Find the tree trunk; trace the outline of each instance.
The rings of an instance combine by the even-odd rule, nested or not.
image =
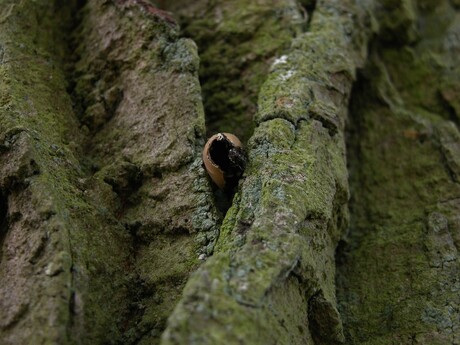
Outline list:
[[[90,0],[86,1],[0,0],[0,344],[443,344],[460,344],[459,250],[460,244],[460,3],[456,0],[312,0],[204,1]],[[219,131],[236,133],[244,142],[249,163],[234,195],[217,190],[202,167],[201,153],[206,137]]]

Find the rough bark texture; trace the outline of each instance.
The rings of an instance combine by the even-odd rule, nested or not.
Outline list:
[[[253,118],[257,110],[257,99],[260,87],[266,78],[270,67],[283,50],[287,49],[295,35],[300,33],[307,23],[306,12],[301,12],[301,6],[295,0],[285,1],[262,0],[258,1],[245,0],[231,1],[164,1],[164,7],[177,15],[181,23],[183,35],[191,38],[198,44],[200,59],[200,79],[206,112],[206,129],[209,136],[219,131],[234,133],[246,143],[252,134],[255,126]]]
[[[217,214],[213,208],[211,190],[200,165],[200,152],[204,137],[204,118],[197,72],[198,59],[194,42],[179,38],[176,24],[165,14],[148,4],[140,1],[89,1],[80,12],[81,20],[75,30],[67,24],[73,23],[69,14],[76,11],[76,4],[47,1],[2,1],[1,6],[1,162],[2,254],[0,266],[1,282],[1,325],[0,342],[9,344],[74,343],[156,343],[190,271],[197,267],[199,254],[211,254],[217,230]],[[70,55],[68,42],[73,36],[77,53]]]
[[[459,15],[448,1],[435,1],[404,2],[395,7],[388,1],[381,4],[390,10],[378,17],[381,35],[374,40],[369,59],[352,94],[349,130],[349,157],[352,194],[350,234],[339,256],[339,295],[349,344],[460,344],[460,289],[458,252],[460,241],[460,187],[459,182],[460,134],[458,130],[460,90],[460,28]]]
[[[273,64],[272,70],[259,95],[259,110],[255,119],[257,126],[248,146],[250,163],[245,178],[221,227],[215,254],[190,278],[181,301],[170,318],[168,327],[163,337],[163,344],[213,344],[217,343],[238,344],[307,344],[321,341],[324,345],[344,342],[342,324],[336,308],[335,287],[335,248],[346,226],[348,189],[345,155],[344,126],[347,109],[347,103],[356,69],[364,60],[366,36],[370,31],[363,21],[364,11],[349,2],[324,2],[317,5],[309,27],[294,39],[289,50]]]
[[[147,1],[143,0],[0,0],[0,344],[460,344],[459,268],[460,224],[460,63],[460,3],[456,0],[256,0]],[[245,142],[250,163],[227,212],[223,195],[211,187],[199,160],[207,131],[232,131]]]

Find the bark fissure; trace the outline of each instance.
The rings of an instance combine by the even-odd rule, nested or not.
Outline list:
[[[353,31],[364,37],[361,22],[352,24],[347,20],[350,10],[359,17],[363,14],[353,7],[338,7],[329,3],[323,7],[319,3],[313,16],[309,32],[297,35],[284,57],[275,63],[259,94],[259,109],[255,120],[258,125],[248,145],[250,163],[240,190],[223,223],[215,254],[191,278],[184,292],[184,297],[169,320],[169,325],[163,339],[165,344],[193,343],[208,344],[222,342],[224,338],[227,343],[269,343],[273,338],[282,343],[313,343],[312,334],[296,324],[300,319],[303,325],[308,325],[308,299],[321,290],[325,303],[318,303],[310,319],[322,314],[329,320],[335,320],[331,337],[321,334],[330,344],[343,342],[341,322],[335,306],[334,282],[324,278],[334,271],[334,251],[345,225],[338,213],[342,213],[347,200],[347,186],[344,156],[343,130],[345,111],[340,110],[347,104],[352,78],[341,78],[340,74],[352,76],[364,59],[362,46],[350,48],[344,43],[352,33],[344,33],[343,28],[355,25]],[[323,120],[333,111],[338,112],[337,133],[333,134],[322,124],[329,122],[312,119],[309,112]],[[291,298],[299,303],[292,313],[283,309],[284,298]],[[253,219],[242,235],[239,229],[239,220]],[[206,334],[201,331],[205,319],[207,327]],[[232,330],[221,328],[226,324],[232,324]],[[327,49],[333,46],[340,47],[338,51]],[[296,278],[290,277],[294,267]],[[244,305],[259,306],[255,310]],[[299,285],[299,275],[304,283]],[[214,315],[210,322],[207,315]],[[285,288],[285,294],[278,295]]]
[[[214,2],[198,1],[193,3],[177,1],[168,3],[160,2],[162,8],[173,12],[180,22],[182,35],[192,38],[198,45],[200,56],[200,68],[199,72],[205,109],[207,135],[211,136],[217,132],[228,132],[236,134],[245,145],[253,131],[255,123],[253,118],[257,108],[257,95],[270,67],[282,52],[287,49],[290,40],[302,31],[302,20],[298,4],[294,1],[282,1],[274,6],[273,1],[263,1],[256,4],[250,1],[230,2],[221,1]],[[214,187],[214,202],[221,215],[219,224],[232,204],[233,195],[229,195]]]
[[[84,16],[76,35],[79,40],[75,93],[83,105],[82,124],[87,126],[90,136],[87,146],[88,163],[96,168],[86,183],[94,201],[104,205],[128,235],[126,264],[131,272],[124,284],[130,294],[125,297],[126,306],[118,323],[121,332],[119,342],[125,344],[157,342],[169,310],[173,307],[188,274],[199,263],[198,257],[211,254],[216,231],[216,213],[210,204],[209,193],[203,173],[198,165],[203,136],[201,101],[196,73],[198,64],[194,44],[178,36],[177,26],[168,14],[143,1],[120,1],[106,8],[101,1],[89,1],[83,10]],[[141,23],[134,23],[128,17],[133,17]],[[164,92],[169,89],[170,93],[166,98]]]
[[[287,49],[292,38],[302,32],[303,19],[296,1],[285,0],[278,3],[267,1],[254,2],[244,0],[235,2],[217,1],[212,3],[205,1],[186,2],[178,1],[166,4],[166,9],[173,11],[181,23],[183,36],[190,37],[197,43],[200,54],[200,80],[202,86],[208,136],[220,132],[234,132],[245,144],[252,134],[255,125],[253,118],[257,110],[257,97],[261,86],[271,66]]]
[[[381,3],[391,9],[385,16],[381,11],[377,17],[380,30],[371,47],[371,56],[361,74],[351,96],[349,134],[347,138],[351,193],[351,216],[350,232],[345,245],[337,255],[338,271],[338,298],[348,344],[386,343],[445,344],[458,342],[458,324],[451,318],[459,308],[456,277],[459,271],[458,250],[458,229],[455,225],[458,209],[457,163],[460,152],[458,145],[458,129],[455,123],[455,115],[439,96],[444,91],[452,102],[452,93],[458,86],[458,54],[442,43],[454,27],[453,11],[447,0],[430,4],[422,1],[412,3],[401,1],[396,4]],[[399,48],[389,45],[387,40],[398,35]]]
[[[460,236],[460,204],[459,63],[459,1],[396,0],[158,1],[161,10],[146,0],[22,0],[0,0],[0,281],[0,344],[30,344],[281,344],[433,344],[460,343],[458,284]],[[219,200],[202,166],[201,153],[207,133],[227,131],[239,135],[248,150],[249,164],[233,199]],[[345,236],[348,225],[348,171],[352,191],[350,233]]]

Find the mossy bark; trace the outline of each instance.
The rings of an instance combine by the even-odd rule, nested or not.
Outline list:
[[[344,129],[348,100],[356,70],[365,60],[366,43],[371,31],[365,20],[365,9],[354,6],[352,2],[332,3],[318,3],[309,26],[294,38],[289,49],[273,63],[271,71],[259,94],[259,108],[255,118],[257,126],[248,144],[250,162],[238,193],[221,227],[214,255],[193,274],[185,289],[183,298],[169,319],[168,327],[163,337],[163,344],[277,344],[312,344],[317,341],[326,344],[342,343],[344,338],[341,320],[336,308],[334,251],[347,223],[348,186],[345,153]]]
[[[86,1],[0,0],[0,344],[460,344],[460,301],[458,295],[460,228],[460,136],[459,3],[446,0],[201,1],[91,0]],[[250,163],[224,216],[219,194],[205,175],[200,158],[207,131],[232,131],[243,137]]]
[[[212,203],[212,192],[200,163],[201,148],[204,142],[204,118],[197,72],[198,60],[195,43],[178,36],[177,24],[166,14],[143,1],[89,1],[80,9],[70,2],[52,1],[1,1],[1,66],[1,215],[1,325],[0,342],[8,344],[49,344],[156,343],[166,320],[180,294],[189,272],[195,269],[200,255],[211,253],[217,233],[218,216]]]
[[[459,64],[460,40],[459,14],[448,1],[419,1],[415,2],[402,2],[378,18],[381,31],[387,34],[374,40],[369,59],[353,91],[350,110],[349,143],[350,182],[352,191],[350,232],[338,256],[339,261],[338,288],[342,315],[350,344],[460,344],[460,313],[458,252],[460,241],[459,215],[460,187],[458,177],[460,150],[460,134],[458,130],[460,74]],[[388,37],[399,37],[397,43],[388,41]]]
[[[234,133],[246,144],[255,127],[254,116],[257,111],[257,100],[260,88],[266,77],[272,63],[288,48],[293,38],[303,30],[307,23],[307,13],[302,11],[297,1],[274,1],[270,0],[256,1],[247,0],[229,1],[222,0],[214,1],[179,1],[164,1],[164,7],[174,13],[179,19],[184,36],[193,38],[199,47],[200,63],[200,79],[206,112],[206,129],[209,136],[219,131]]]

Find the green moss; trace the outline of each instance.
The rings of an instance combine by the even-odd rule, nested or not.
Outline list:
[[[272,70],[259,93],[259,111],[255,118],[256,128],[248,143],[249,163],[237,194],[224,220],[214,254],[189,280],[182,299],[169,319],[169,325],[163,337],[163,344],[190,344],[239,343],[262,344],[271,343],[274,339],[281,344],[311,343],[313,338],[324,339],[331,344],[343,341],[342,327],[335,305],[335,271],[334,252],[336,244],[344,229],[346,214],[344,206],[348,198],[347,175],[345,163],[343,129],[345,112],[343,106],[349,93],[357,62],[352,56],[356,53],[348,45],[350,38],[344,28],[355,27],[351,20],[354,7],[346,8],[351,12],[342,16],[344,9],[329,4],[316,10],[311,23],[311,32],[300,34],[293,41],[287,53],[272,65]],[[309,326],[311,319],[314,325],[330,324],[333,330],[331,335],[328,327]],[[322,296],[324,300],[313,305],[313,296]],[[312,310],[322,317],[315,318]]]
[[[346,202],[346,170],[343,158],[343,140],[340,134],[332,135],[322,122],[309,118],[307,108],[300,106],[290,111],[291,116],[281,116],[276,110],[276,104],[267,102],[264,114],[248,145],[250,163],[247,168],[241,190],[236,196],[223,224],[214,255],[189,282],[181,302],[170,320],[170,328],[164,337],[172,343],[188,342],[215,343],[225,338],[227,342],[267,343],[274,337],[281,343],[299,343],[311,341],[311,330],[304,332],[293,319],[307,317],[306,309],[292,307],[292,313],[286,309],[284,297],[303,296],[297,301],[321,290],[328,306],[333,305],[335,291],[333,279],[328,278],[334,276],[334,266],[329,245],[338,239],[342,229],[333,221],[340,211],[334,206]],[[299,66],[296,78],[286,80],[286,91],[291,85],[292,93],[301,92],[309,96],[308,88],[319,84],[312,82],[305,88],[301,82],[309,73]],[[279,89],[272,87],[278,80],[274,77],[267,80],[260,96],[262,100],[279,98]],[[302,66],[312,58],[294,49],[287,63]],[[209,337],[200,332],[200,325],[209,313],[214,315],[218,323],[208,323]],[[337,331],[333,341],[341,335],[341,325],[334,307],[328,307],[323,312],[337,321]],[[301,288],[296,281],[287,283],[288,277],[294,269],[304,283]],[[224,329],[220,324],[231,325],[231,329]],[[290,292],[286,295],[280,294],[285,288]],[[325,88],[317,91],[318,97]],[[342,67],[349,68],[342,60]],[[255,329],[259,337],[254,339]],[[303,39],[310,39],[306,34]]]
[[[351,221],[349,244],[340,258],[339,281],[339,299],[349,342],[353,344],[419,343],[455,343],[457,338],[452,329],[457,327],[452,318],[452,305],[458,303],[455,284],[450,278],[459,268],[454,254],[456,230],[448,229],[455,206],[448,201],[458,198],[460,192],[455,176],[458,147],[446,144],[456,140],[458,129],[450,120],[455,119],[441,97],[447,79],[451,88],[456,64],[452,59],[454,53],[441,44],[451,23],[445,23],[434,36],[434,30],[428,29],[417,45],[396,49],[383,45],[376,48],[360,83],[356,86],[351,109],[352,116],[349,149],[352,194]],[[432,13],[427,10],[416,19],[427,26],[433,20]],[[430,11],[436,11],[446,6],[446,1],[434,7]]]
[[[299,33],[302,25],[302,19],[296,7],[268,2],[256,3],[245,1],[228,3],[223,1],[217,2],[205,10],[198,5],[190,11],[186,9],[181,12],[185,35],[192,37],[198,44],[201,59],[200,68],[200,75],[206,112],[208,136],[220,131],[236,133],[245,143],[254,129],[254,125],[252,119],[256,111],[257,94],[275,57],[285,50],[296,33]]]
[[[19,211],[35,219],[31,233],[42,232],[50,237],[44,254],[37,254],[36,264],[48,267],[41,282],[29,290],[18,287],[18,294],[25,294],[31,302],[21,325],[21,333],[34,335],[28,340],[37,343],[73,343],[69,336],[74,330],[69,324],[79,330],[83,318],[93,326],[86,330],[84,342],[99,342],[117,335],[115,317],[125,305],[126,292],[123,279],[113,279],[127,262],[122,248],[127,238],[121,225],[107,226],[111,222],[102,207],[95,207],[85,196],[80,181],[83,177],[78,158],[80,153],[76,148],[81,144],[82,136],[76,129],[79,123],[73,114],[72,103],[66,92],[67,84],[64,71],[68,49],[67,42],[71,15],[75,9],[74,2],[68,2],[65,7],[53,2],[22,2],[15,5],[3,0],[1,8],[8,8],[8,13],[2,21],[0,38],[4,53],[0,69],[2,89],[5,95],[2,99],[1,110],[1,124],[2,137],[9,138],[10,157],[18,157],[22,162],[9,162],[20,170],[11,172],[9,177],[24,187],[30,203]],[[9,134],[17,128],[22,130],[16,137]],[[3,190],[12,187],[4,183]],[[91,290],[87,284],[87,279],[91,280]],[[71,312],[72,304],[76,309]],[[83,311],[81,303],[85,304]]]
[[[93,180],[103,180],[112,187],[115,198],[104,202],[130,232],[132,246],[126,249],[130,253],[129,267],[133,272],[128,284],[133,293],[127,300],[128,306],[119,318],[118,326],[122,334],[120,342],[145,344],[158,342],[168,316],[178,299],[189,274],[208,256],[212,254],[218,231],[218,218],[209,183],[202,168],[201,151],[204,140],[204,115],[198,78],[198,57],[196,45],[189,39],[178,37],[177,26],[171,24],[162,14],[145,2],[125,2],[108,6],[102,1],[87,3],[77,35],[79,39],[76,94],[82,105],[82,122],[87,126],[91,136],[88,141],[88,155],[99,170]],[[93,188],[96,194],[103,194],[103,188]]]

